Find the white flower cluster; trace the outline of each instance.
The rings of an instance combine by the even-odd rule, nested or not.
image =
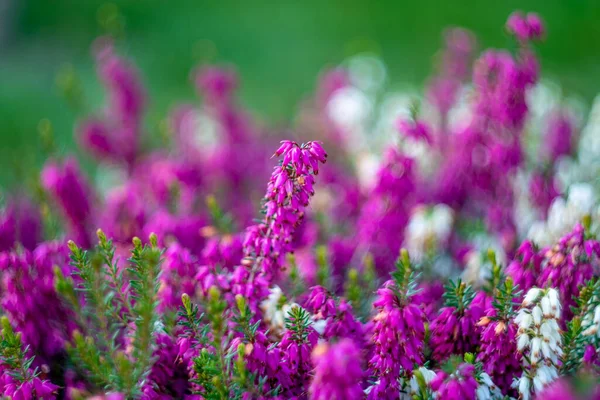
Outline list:
[[[261,303],[261,308],[263,312],[263,318],[269,325],[271,329],[278,332],[282,332],[285,328],[285,318],[287,318],[288,314],[294,306],[300,307],[295,303],[287,303],[282,291],[278,286],[274,286],[270,290],[268,297]]]
[[[532,224],[527,236],[541,246],[548,246],[553,244],[572,229],[574,225],[582,220],[584,216],[592,214],[597,200],[593,186],[587,183],[577,183],[570,186],[567,199],[558,196],[553,202],[549,208],[547,221],[538,221]]]
[[[446,205],[442,204],[438,204],[432,207],[419,206],[414,209],[409,222],[405,230],[405,241],[404,245],[411,257],[417,261],[421,261],[429,254],[435,253],[439,246],[444,244],[448,239],[452,231],[452,227],[454,218],[452,209]]]
[[[518,325],[517,346],[519,352],[523,353],[524,372],[521,377],[515,384],[518,389],[523,400],[531,399],[531,391],[538,393],[548,384],[558,377],[557,365],[562,354],[562,338],[558,322],[561,314],[561,306],[558,291],[553,288],[544,289],[532,288],[528,292],[514,321]]]
[[[483,372],[477,377],[478,386],[476,392],[477,400],[485,400],[502,399],[503,395],[501,391],[493,382],[490,376],[487,373]]]
[[[420,393],[420,387],[417,378],[414,374],[409,381],[408,384],[402,392],[400,392],[399,400],[410,400]],[[432,380],[436,377],[436,372],[425,367],[420,367],[418,370],[422,376],[424,381],[428,388],[427,390],[429,391],[429,385]],[[435,394],[431,393],[431,397],[435,398]]]
[[[262,302],[260,306],[263,312],[263,318],[269,326],[271,331],[281,334],[286,330],[285,325],[285,320],[292,309],[292,308],[297,307],[301,308],[301,306],[296,303],[288,303],[282,291],[278,286],[274,286],[270,290],[268,297]],[[311,326],[320,334],[322,334],[326,324],[326,320],[314,320],[313,317]]]
[[[584,329],[582,333],[585,336],[596,336],[596,335],[600,337],[600,306],[595,306],[594,308],[584,315],[582,322],[582,326]],[[591,301],[597,302],[597,298],[593,297]]]

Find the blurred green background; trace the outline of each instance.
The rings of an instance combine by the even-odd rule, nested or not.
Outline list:
[[[32,175],[44,159],[36,128],[41,118],[48,118],[54,125],[56,140],[62,151],[73,150],[73,124],[78,117],[58,91],[55,83],[57,72],[66,64],[71,64],[82,81],[86,98],[94,107],[102,102],[103,92],[96,79],[90,49],[92,39],[105,32],[107,25],[122,31],[121,47],[133,58],[141,70],[150,95],[150,110],[147,120],[148,131],[156,131],[156,125],[175,103],[197,99],[189,80],[189,71],[201,61],[215,61],[235,64],[242,79],[241,101],[262,120],[282,127],[290,122],[297,104],[313,90],[317,76],[324,66],[336,64],[352,54],[367,50],[379,54],[387,64],[393,85],[421,85],[432,69],[432,57],[441,45],[441,32],[449,25],[463,26],[476,32],[480,48],[514,46],[502,27],[507,17],[515,9],[539,12],[548,25],[547,41],[538,47],[544,76],[558,81],[568,94],[577,93],[589,102],[599,90],[600,52],[600,1],[587,0],[565,1],[540,0],[536,1],[450,1],[446,0],[392,1],[345,0],[327,1],[306,0],[302,1],[208,1],[126,0],[109,3],[93,0],[0,0],[0,186],[9,187]]]

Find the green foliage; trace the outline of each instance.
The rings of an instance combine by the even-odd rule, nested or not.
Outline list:
[[[348,301],[352,306],[357,316],[364,319],[368,318],[371,311],[372,295],[377,289],[379,283],[375,269],[373,257],[368,253],[364,260],[364,269],[360,272],[353,268],[349,270],[344,284],[345,296]]]
[[[396,270],[391,273],[393,279],[396,285],[395,287],[396,293],[402,303],[408,302],[410,298],[419,292],[417,280],[421,274],[415,274],[411,267],[411,263],[407,249],[401,249],[399,257],[396,262]]]
[[[133,248],[126,268],[120,267],[115,257],[115,246],[100,229],[97,233],[99,241],[94,252],[89,252],[80,248],[73,242],[69,242],[71,263],[76,269],[73,277],[64,277],[59,269],[55,269],[56,287],[58,292],[74,311],[81,331],[75,331],[72,340],[67,349],[78,368],[100,389],[124,393],[129,398],[139,398],[154,361],[155,336],[162,326],[157,310],[159,283],[163,251],[158,247],[156,235],[150,234],[150,245],[143,245],[138,237],[133,239]],[[123,349],[123,342],[129,343],[131,348]]]
[[[191,381],[203,389],[198,392],[203,398],[212,400],[233,399],[241,399],[244,393],[251,393],[258,396],[264,385],[264,380],[258,380],[255,375],[248,372],[244,359],[245,353],[245,344],[239,343],[237,347],[232,346],[232,335],[224,336],[226,330],[227,304],[221,297],[219,290],[215,287],[211,287],[205,300],[206,314],[200,314],[196,305],[192,304],[188,294],[183,294],[182,299],[183,306],[179,314],[180,318],[180,324],[184,327],[186,336],[192,341],[191,347],[199,350],[198,356],[193,359],[193,366],[195,375]],[[243,296],[237,295],[236,300],[238,310],[233,319],[236,323],[237,330],[243,332],[246,339],[251,340],[255,334],[260,322],[251,324],[252,314]],[[258,387],[255,382],[259,383]]]
[[[421,371],[418,368],[413,371],[413,375],[416,379],[418,388],[418,392],[414,394],[412,398],[415,400],[430,400],[434,399],[431,387],[427,383]]]
[[[458,368],[464,361],[464,360],[463,356],[459,355],[452,355],[442,364],[441,368],[444,372],[450,375],[454,373],[458,370]]]
[[[494,296],[498,287],[501,283],[503,279],[502,268],[497,262],[496,255],[493,249],[488,249],[487,256],[487,260],[491,265],[491,276],[487,281],[484,286],[484,290],[490,295]]]
[[[214,196],[211,195],[206,197],[206,205],[210,215],[212,221],[212,225],[217,229],[219,233],[226,234],[236,232],[236,227],[232,215],[224,211],[220,206],[218,202]]]
[[[457,281],[449,280],[448,284],[444,285],[445,292],[443,296],[445,300],[445,306],[454,307],[458,313],[463,313],[470,305],[475,296],[475,292],[471,286],[458,279]]]
[[[316,276],[317,284],[331,291],[333,285],[331,279],[331,268],[328,257],[327,250],[326,246],[320,245],[322,246],[317,246],[316,250],[317,272]]]
[[[259,318],[256,322],[252,323],[252,317],[253,315],[244,297],[238,294],[235,298],[238,311],[236,315],[233,319],[236,324],[236,329],[244,334],[245,341],[253,341],[255,337],[257,329],[260,325],[261,321]]]
[[[300,307],[294,305],[289,312],[287,317],[285,319],[285,325],[288,330],[292,332],[292,336],[293,340],[299,343],[305,342],[310,332],[311,320],[311,316],[307,311]]]
[[[290,287],[288,293],[290,293],[291,297],[294,298],[298,297],[306,291],[306,285],[301,276],[295,257],[293,253],[288,253],[286,257],[287,257],[287,263],[289,266],[289,277]]]
[[[574,317],[567,323],[567,329],[563,335],[563,352],[561,372],[564,374],[575,374],[581,365],[586,346],[591,344],[598,349],[598,336],[593,320],[596,307],[600,306],[600,280],[596,277],[586,283],[580,292],[576,305],[573,309],[574,313]]]
[[[15,333],[7,317],[3,316],[0,321],[2,329],[0,333],[0,362],[7,367],[7,372],[19,382],[26,382],[37,376],[37,370],[32,371],[31,366],[35,357],[27,358],[28,347],[23,348],[23,346],[20,333]]]
[[[520,296],[521,292],[517,290],[518,288],[514,283],[511,278],[507,278],[497,285],[494,291],[493,306],[496,310],[496,317],[491,318],[506,321],[514,317],[515,311],[519,304],[516,300]]]

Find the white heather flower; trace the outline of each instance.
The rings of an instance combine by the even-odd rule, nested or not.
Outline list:
[[[423,377],[425,382],[427,385],[435,378],[436,374],[433,370],[430,370],[424,367],[421,367],[417,370],[419,370]],[[409,383],[411,394],[415,394],[419,393],[419,388],[417,380],[414,374],[411,378]],[[409,397],[407,398],[411,398],[413,397]]]
[[[332,97],[327,104],[327,113],[333,122],[342,127],[350,130],[357,129],[363,124],[372,112],[373,104],[369,97],[364,94],[360,89],[351,86],[340,89],[334,92]]]
[[[556,367],[547,365],[543,365],[538,368],[536,372],[536,377],[533,379],[539,379],[539,381],[543,385],[551,382],[558,377],[558,373]]]
[[[284,326],[284,318],[281,309],[282,296],[283,296],[282,290],[277,286],[271,287],[268,296],[261,304],[261,308],[263,312],[263,316],[265,321],[274,329],[282,330]]]
[[[539,376],[536,375],[533,379],[533,386],[535,391],[537,392],[541,392],[543,388],[543,384]]]
[[[530,387],[531,383],[529,378],[525,376],[522,376],[519,380],[518,390],[521,395],[522,400],[529,400],[530,396]]]
[[[549,344],[545,341],[542,341],[541,346],[542,353],[545,358],[551,358],[555,355],[554,354],[551,349]]]
[[[584,330],[582,334],[586,336],[594,336],[599,333],[600,319],[600,306],[595,306],[592,312],[588,312],[584,317],[582,323]],[[594,301],[598,301],[595,298]]]
[[[529,345],[530,339],[528,335],[524,334],[522,335],[520,335],[518,339],[517,346],[518,351],[521,352]]]
[[[324,331],[328,321],[322,319],[320,320],[316,320],[312,325],[312,326],[319,335],[321,335],[325,332]]]
[[[554,312],[554,316],[557,318],[560,318],[561,306],[559,298],[559,295],[557,290],[551,287],[548,291],[547,297],[548,297],[550,304],[551,307]]]
[[[503,397],[501,392],[499,388],[494,384],[490,376],[487,373],[483,372],[477,377],[478,385],[476,393],[477,400],[484,400],[499,399]]]
[[[550,301],[548,297],[544,297],[541,301],[540,303],[542,308],[543,315],[546,317],[553,315],[553,313]]]
[[[520,310],[515,319],[515,321],[519,327],[520,328],[524,330],[529,329],[532,323],[533,319],[531,313],[527,310]]]
[[[380,165],[380,161],[378,157],[371,153],[366,152],[362,152],[357,155],[356,159],[357,177],[360,185],[363,190],[367,192],[373,188],[376,182],[377,176],[377,172]]]
[[[524,354],[523,361],[524,371],[519,381],[519,390],[522,399],[529,399],[531,395],[531,390],[538,394],[548,384],[558,377],[557,366],[562,355],[562,339],[558,322],[561,307],[557,291],[552,288],[544,289],[532,288],[527,294],[522,306],[514,321],[520,326],[517,335],[517,345],[518,351]],[[529,315],[533,325],[527,320]],[[527,324],[528,328],[524,328]]]
[[[542,339],[538,337],[534,337],[531,341],[531,351],[530,362],[535,365],[540,358],[541,356],[541,347]]]
[[[273,332],[281,333],[285,331],[285,319],[288,318],[289,314],[294,307],[302,308],[296,303],[287,303],[282,291],[278,286],[274,286],[270,290],[268,297],[262,302],[260,306],[263,312],[263,318]],[[312,317],[312,326],[321,334],[325,327],[326,321],[315,321]]]
[[[541,289],[537,288],[534,287],[529,290],[526,295],[523,301],[523,306],[527,307],[531,304],[537,299],[541,292]]]
[[[540,326],[542,321],[543,314],[542,309],[538,306],[537,306],[533,308],[532,313],[533,321],[535,326]]]
[[[483,385],[479,385],[477,388],[476,392],[476,396],[478,400],[488,400],[492,399],[492,397],[490,391],[488,387]]]
[[[544,246],[548,246],[559,240],[564,235],[569,232],[576,223],[582,220],[584,216],[592,213],[597,199],[593,188],[590,184],[583,182],[579,182],[571,185],[569,189],[567,198],[557,197],[552,203],[548,211],[548,217],[546,221],[538,221],[532,224],[527,236],[540,245]]]

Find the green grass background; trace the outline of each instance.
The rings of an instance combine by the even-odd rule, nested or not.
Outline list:
[[[589,102],[600,90],[600,1],[585,0],[489,1],[485,0],[455,1],[450,0],[388,1],[337,0],[333,1],[280,1],[124,0],[115,2],[124,28],[123,46],[142,71],[150,96],[150,110],[146,122],[150,132],[174,103],[197,98],[189,81],[189,72],[198,62],[208,60],[235,64],[243,81],[241,99],[261,120],[280,125],[288,124],[298,103],[312,91],[317,76],[324,66],[334,64],[359,51],[368,50],[379,54],[387,64],[392,82],[398,85],[421,85],[432,69],[432,57],[441,44],[441,32],[449,25],[463,26],[475,31],[480,47],[509,47],[513,45],[503,28],[506,18],[515,8],[540,12],[548,27],[547,41],[538,47],[544,76],[557,80],[569,94],[578,93]],[[72,64],[83,82],[86,98],[95,106],[102,102],[103,92],[96,79],[89,45],[103,30],[98,21],[105,2],[93,0],[10,0],[4,24],[4,37],[0,53],[0,185],[8,188],[32,175],[44,160],[36,128],[41,118],[51,119],[60,151],[68,152],[73,149],[73,125],[77,116],[57,91],[55,81],[57,71],[66,63]]]

